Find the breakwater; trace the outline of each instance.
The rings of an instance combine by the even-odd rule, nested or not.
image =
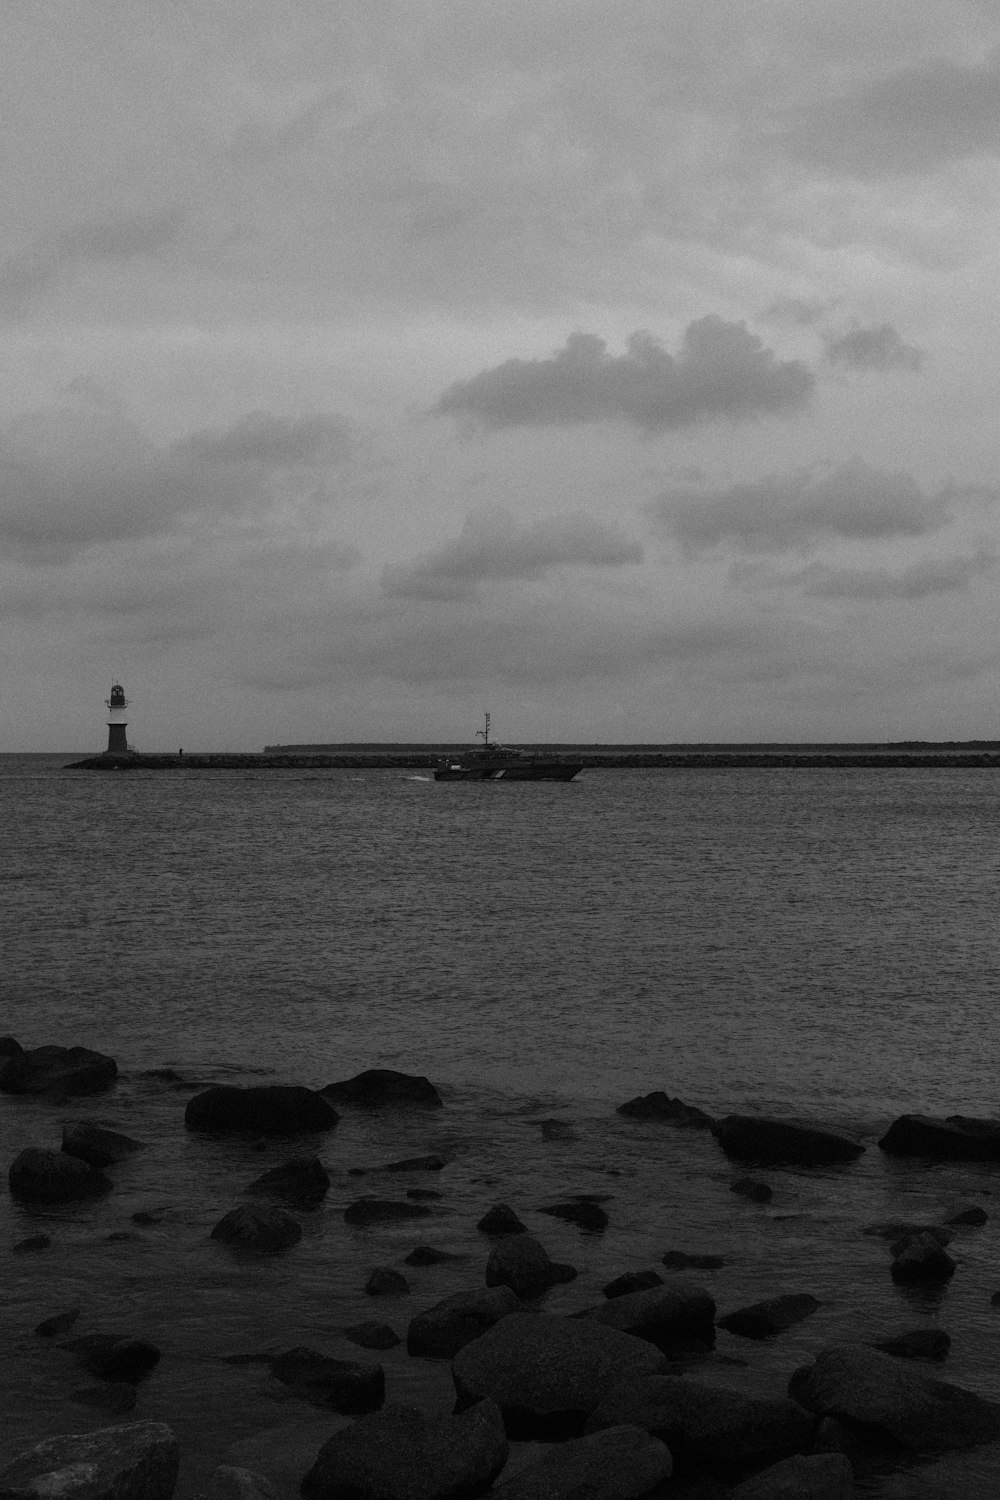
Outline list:
[[[558,747],[562,754],[568,748],[586,769],[668,768],[683,769],[835,768],[1000,768],[1000,749],[966,748],[948,746],[915,748],[838,746],[829,748],[721,749],[579,750],[574,747]],[[367,750],[316,753],[294,752],[231,753],[227,752],[100,754],[69,763],[67,770],[130,771],[252,770],[259,771],[349,769],[434,769],[444,752],[402,748],[389,751]]]

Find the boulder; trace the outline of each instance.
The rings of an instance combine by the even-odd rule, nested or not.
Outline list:
[[[712,1130],[722,1149],[731,1159],[766,1164],[821,1165],[852,1161],[865,1151],[863,1145],[844,1133],[794,1119],[732,1114],[715,1122]]]
[[[663,1284],[663,1278],[654,1270],[648,1269],[639,1271],[624,1273],[610,1281],[602,1288],[605,1297],[612,1299],[638,1291],[643,1291]]]
[[[679,1276],[662,1285],[616,1297],[593,1309],[587,1316],[602,1324],[658,1345],[666,1346],[694,1341],[710,1347],[714,1344],[716,1303],[710,1294],[693,1282]]]
[[[581,1435],[587,1417],[612,1383],[665,1370],[665,1357],[648,1343],[589,1319],[573,1319],[519,1310],[500,1319],[487,1332],[460,1349],[451,1364],[460,1409],[490,1396],[501,1409],[509,1437],[558,1441]]]
[[[688,1462],[727,1474],[807,1448],[811,1444],[814,1422],[798,1403],[788,1398],[765,1399],[667,1374],[654,1374],[609,1385],[587,1421],[588,1432],[626,1422],[636,1423],[666,1443],[677,1462]]]
[[[443,1102],[437,1090],[425,1076],[408,1074],[390,1069],[370,1069],[355,1075],[351,1078],[326,1085],[320,1091],[324,1097],[334,1102],[370,1108],[401,1105],[440,1108]]]
[[[815,1311],[820,1305],[818,1300],[810,1294],[788,1294],[764,1300],[735,1311],[718,1319],[718,1325],[730,1332],[746,1338],[759,1339],[770,1337],[794,1325]]]
[[[898,1357],[910,1359],[922,1358],[940,1362],[945,1359],[950,1349],[951,1339],[947,1332],[938,1328],[920,1327],[875,1343],[873,1347]]]
[[[500,1413],[492,1401],[485,1400],[456,1415],[428,1415],[415,1406],[392,1402],[374,1415],[364,1417],[332,1435],[321,1447],[312,1467],[302,1480],[300,1491],[304,1500],[411,1500],[458,1500],[483,1494],[503,1468],[509,1451]]]
[[[731,1500],[852,1500],[856,1493],[852,1465],[845,1455],[838,1453],[823,1453],[809,1456],[795,1455],[746,1480],[732,1491]]]
[[[137,1389],[134,1383],[126,1381],[119,1382],[107,1381],[95,1386],[81,1388],[70,1393],[70,1399],[77,1403],[114,1415],[120,1416],[134,1409],[137,1402]]]
[[[143,1143],[123,1134],[86,1122],[79,1121],[63,1124],[61,1151],[99,1169],[118,1163],[144,1148]]]
[[[307,1347],[297,1347],[268,1358],[272,1376],[314,1405],[331,1408],[339,1413],[350,1415],[371,1412],[382,1406],[385,1392],[384,1372],[381,1365],[333,1358]]]
[[[891,1155],[924,1157],[947,1160],[977,1160],[1000,1161],[1000,1121],[955,1115],[941,1118],[918,1114],[904,1114],[896,1119],[878,1142],[880,1149]]]
[[[467,1344],[479,1337],[498,1321],[519,1307],[518,1296],[507,1285],[477,1288],[452,1294],[415,1316],[410,1322],[407,1334],[407,1350],[410,1355],[450,1360]]]
[[[429,1216],[432,1211],[425,1205],[409,1201],[382,1200],[369,1197],[363,1197],[349,1205],[344,1212],[344,1220],[350,1224],[365,1225],[377,1223],[395,1222]]]
[[[179,1465],[179,1442],[170,1428],[160,1422],[146,1421],[94,1430],[83,1434],[70,1434],[53,1437],[24,1452],[0,1468],[0,1497],[4,1500],[171,1500]]]
[[[890,1273],[893,1280],[901,1283],[940,1284],[951,1278],[957,1265],[934,1234],[918,1233],[894,1244]]]
[[[245,1087],[216,1085],[190,1098],[185,1111],[185,1126],[191,1130],[224,1133],[285,1134],[324,1131],[335,1127],[339,1117],[327,1100],[316,1091],[298,1085],[269,1085]]]
[[[525,1226],[514,1211],[507,1204],[496,1204],[491,1207],[477,1223],[477,1229],[489,1237],[500,1237],[527,1232]]]
[[[346,1327],[342,1330],[345,1337],[361,1347],[382,1350],[398,1346],[401,1342],[400,1336],[387,1324],[370,1320]]]
[[[52,1149],[31,1147],[22,1150],[9,1168],[9,1186],[12,1196],[23,1200],[47,1203],[67,1202],[100,1196],[110,1191],[113,1185],[104,1173],[76,1157]]]
[[[330,1177],[317,1156],[307,1157],[294,1157],[271,1169],[257,1178],[244,1190],[248,1195],[276,1197],[301,1209],[313,1207],[320,1203],[329,1189]]]
[[[410,1290],[409,1284],[403,1275],[390,1266],[379,1266],[372,1270],[366,1282],[364,1290],[369,1296],[406,1296]]]
[[[966,1447],[1000,1438],[1000,1406],[960,1387],[930,1377],[889,1354],[860,1345],[838,1345],[823,1350],[812,1365],[796,1371],[789,1384],[789,1395],[819,1417],[835,1417],[846,1425],[913,1451],[933,1451]]]
[[[752,1202],[761,1203],[769,1202],[773,1197],[773,1190],[767,1183],[748,1177],[741,1177],[730,1183],[730,1191]]]
[[[116,1333],[99,1333],[76,1337],[63,1342],[59,1346],[76,1354],[78,1363],[90,1373],[108,1381],[134,1383],[148,1373],[160,1360],[160,1350],[153,1343]]]
[[[572,1268],[552,1261],[536,1237],[526,1232],[511,1235],[497,1241],[491,1250],[486,1269],[485,1278],[487,1287],[507,1286],[520,1298],[539,1296],[555,1284],[572,1279],[576,1273]]]
[[[508,1480],[495,1486],[491,1493],[499,1500],[602,1500],[634,1500],[647,1495],[672,1474],[672,1459],[666,1445],[637,1426],[623,1424],[555,1445]]]
[[[566,1202],[562,1202],[539,1208],[539,1212],[574,1224],[585,1231],[597,1233],[602,1232],[607,1226],[609,1219],[605,1210],[597,1203],[585,1200],[576,1199]]]
[[[272,1253],[286,1249],[298,1242],[302,1234],[301,1226],[295,1218],[277,1207],[263,1204],[249,1204],[235,1207],[213,1226],[210,1237],[218,1240],[236,1250],[253,1253]]]
[[[57,1102],[79,1095],[90,1095],[106,1091],[115,1083],[118,1071],[116,1061],[111,1057],[81,1046],[68,1047],[49,1045],[25,1050],[11,1037],[0,1038],[0,1092],[19,1095],[28,1094],[45,1095]]]
[[[669,1124],[685,1128],[712,1129],[713,1118],[703,1111],[678,1099],[670,1098],[664,1091],[655,1091],[645,1095],[636,1097],[617,1107],[617,1113],[628,1117],[659,1120]]]

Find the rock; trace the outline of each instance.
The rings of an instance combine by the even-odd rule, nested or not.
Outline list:
[[[653,1269],[624,1273],[606,1284],[602,1289],[605,1297],[612,1299],[638,1291],[642,1291],[663,1284],[663,1278]]]
[[[406,1263],[414,1266],[423,1267],[451,1261],[458,1261],[467,1258],[459,1253],[445,1251],[432,1246],[418,1245],[404,1257]]]
[[[427,1206],[409,1201],[380,1200],[368,1197],[363,1197],[348,1206],[344,1213],[344,1218],[347,1223],[362,1225],[399,1221],[430,1216],[432,1211]]]
[[[442,1101],[438,1091],[425,1076],[411,1075],[389,1069],[371,1069],[362,1072],[349,1079],[329,1084],[321,1089],[322,1096],[335,1102],[365,1107],[412,1105],[434,1108],[442,1107]]]
[[[0,1500],[171,1500],[179,1464],[179,1443],[170,1428],[158,1422],[148,1421],[104,1428],[82,1434],[70,1434],[53,1437],[24,1452],[0,1468]]]
[[[665,1442],[676,1460],[707,1467],[726,1475],[809,1447],[812,1436],[814,1422],[798,1403],[788,1398],[764,1399],[668,1374],[653,1374],[609,1385],[588,1419],[587,1428],[591,1431],[628,1421],[639,1425]]]
[[[109,1381],[134,1383],[153,1369],[160,1359],[160,1350],[152,1343],[115,1333],[83,1335],[63,1342],[59,1346],[76,1354],[78,1363],[92,1374]]]
[[[447,1297],[415,1316],[409,1324],[406,1343],[409,1355],[451,1360],[466,1344],[479,1337],[498,1321],[519,1307],[518,1297],[510,1287],[503,1285],[458,1292]]]
[[[577,1134],[570,1123],[555,1118],[549,1118],[538,1122],[543,1140],[562,1140],[571,1141],[577,1139]]]
[[[988,1213],[978,1205],[972,1205],[957,1211],[950,1215],[946,1222],[950,1225],[961,1226],[983,1226],[988,1220]]]
[[[920,1327],[873,1344],[875,1348],[898,1357],[911,1359],[918,1358],[940,1361],[945,1359],[950,1348],[951,1338],[943,1329]]]
[[[789,1395],[820,1417],[832,1416],[850,1426],[915,1451],[930,1451],[966,1447],[1000,1438],[1000,1406],[960,1387],[930,1377],[888,1354],[860,1345],[838,1345],[823,1350],[812,1365],[796,1371],[789,1384]]]
[[[442,1171],[448,1164],[444,1158],[437,1154],[426,1154],[426,1155],[411,1157],[384,1164],[379,1170],[389,1172]]]
[[[57,1102],[79,1095],[89,1095],[106,1091],[116,1082],[118,1069],[114,1058],[84,1047],[63,1047],[51,1045],[25,1050],[12,1037],[0,1038],[0,1093],[45,1095]]]
[[[583,1200],[575,1200],[542,1207],[537,1211],[573,1224],[587,1232],[602,1232],[609,1222],[607,1212],[596,1203]]]
[[[561,1441],[581,1434],[587,1417],[612,1382],[660,1372],[666,1368],[665,1357],[650,1344],[590,1319],[572,1319],[518,1310],[500,1319],[484,1334],[459,1350],[452,1362],[452,1373],[460,1408],[490,1396],[500,1408],[510,1437]]]
[[[410,1289],[409,1284],[403,1275],[390,1266],[381,1266],[373,1269],[368,1278],[364,1290],[369,1296],[400,1296],[409,1294]]]
[[[382,1350],[398,1346],[401,1342],[400,1336],[387,1324],[375,1321],[364,1321],[364,1322],[346,1327],[342,1330],[345,1337],[361,1347]]]
[[[242,1467],[227,1465],[218,1465],[210,1476],[207,1493],[208,1500],[279,1500],[279,1492],[267,1478]]]
[[[244,1190],[248,1195],[276,1197],[301,1209],[312,1207],[321,1202],[329,1189],[330,1177],[317,1156],[307,1157],[294,1157],[258,1177]]]
[[[954,1274],[956,1263],[933,1234],[921,1233],[896,1243],[894,1247],[894,1258],[890,1269],[893,1280],[898,1282],[939,1284],[949,1279]]]
[[[222,1217],[212,1229],[210,1237],[218,1240],[236,1250],[254,1253],[274,1253],[288,1248],[298,1242],[302,1235],[301,1225],[290,1215],[273,1205],[239,1205]]]
[[[676,1278],[665,1284],[646,1290],[627,1293],[593,1309],[588,1317],[605,1325],[661,1346],[694,1341],[711,1347],[714,1343],[715,1302],[709,1293],[696,1284],[681,1278]]]
[[[804,1294],[787,1294],[753,1304],[719,1318],[718,1325],[730,1332],[746,1338],[759,1339],[770,1337],[796,1324],[815,1311],[820,1304],[813,1295]]]
[[[80,1307],[76,1306],[42,1320],[36,1326],[34,1332],[41,1337],[56,1337],[68,1332],[78,1319],[81,1311]]]
[[[711,1129],[714,1123],[712,1117],[697,1107],[689,1105],[678,1099],[670,1098],[664,1091],[656,1091],[634,1098],[617,1107],[617,1113],[629,1117],[660,1120],[673,1125],[685,1128]]]
[[[845,1455],[838,1453],[824,1453],[809,1456],[795,1455],[746,1480],[732,1491],[731,1500],[852,1500],[856,1493],[852,1465]]]
[[[672,1473],[672,1459],[667,1446],[640,1427],[623,1424],[555,1445],[508,1480],[495,1486],[491,1492],[499,1500],[633,1500],[647,1495]]]
[[[520,1298],[528,1298],[542,1294],[553,1285],[571,1279],[576,1273],[570,1268],[553,1262],[536,1237],[526,1232],[508,1236],[496,1242],[489,1256],[485,1276],[487,1287],[507,1286]]]
[[[75,1201],[100,1196],[110,1191],[113,1185],[103,1172],[74,1157],[46,1148],[26,1148],[16,1157],[9,1170],[9,1189],[14,1197],[29,1201],[51,1203]]]
[[[485,1400],[456,1415],[427,1415],[415,1406],[392,1402],[374,1416],[364,1417],[326,1440],[301,1485],[302,1500],[411,1500],[457,1500],[482,1494],[501,1471],[507,1459],[508,1444],[497,1405]]]
[[[730,1190],[734,1193],[745,1198],[749,1201],[759,1203],[769,1202],[773,1197],[773,1190],[769,1185],[761,1181],[748,1177],[742,1177],[733,1181],[730,1185]]]
[[[661,1263],[670,1270],[686,1269],[711,1270],[724,1267],[727,1262],[723,1257],[712,1254],[689,1253],[676,1250],[666,1252],[661,1258]]]
[[[896,1119],[878,1142],[879,1148],[888,1154],[900,1156],[921,1156],[942,1160],[979,1160],[1000,1161],[1000,1121],[955,1115],[941,1118],[918,1114],[904,1114]]]
[[[101,1410],[114,1415],[123,1415],[135,1408],[137,1400],[137,1390],[135,1384],[127,1381],[109,1381],[97,1386],[82,1388],[71,1393],[70,1399],[77,1403]]]
[[[78,1121],[64,1124],[62,1132],[62,1151],[71,1156],[82,1160],[97,1168],[103,1168],[124,1160],[133,1154],[144,1149],[143,1143],[123,1134],[85,1122]]]
[[[490,1237],[500,1237],[528,1232],[526,1227],[512,1209],[507,1204],[498,1204],[492,1206],[477,1223],[477,1230]]]
[[[185,1112],[185,1124],[188,1129],[211,1132],[249,1132],[266,1135],[327,1131],[337,1124],[339,1116],[321,1093],[297,1085],[268,1085],[243,1088],[229,1085],[216,1085],[196,1095],[188,1102]]]
[[[723,1150],[731,1159],[770,1164],[817,1165],[853,1161],[866,1149],[846,1134],[797,1120],[736,1114],[732,1114],[714,1123],[713,1132]]]
[[[12,1247],[12,1254],[23,1254],[36,1252],[50,1248],[52,1244],[52,1238],[47,1234],[42,1233],[29,1236],[15,1243]]]
[[[314,1405],[332,1408],[342,1414],[354,1414],[374,1411],[383,1405],[385,1389],[384,1371],[381,1365],[332,1358],[310,1348],[297,1347],[269,1358],[268,1362],[274,1377]]]

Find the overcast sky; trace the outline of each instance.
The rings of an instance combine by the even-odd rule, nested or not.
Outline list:
[[[0,156],[0,303],[5,349],[0,382],[0,749],[99,750],[106,742],[104,699],[117,677],[131,699],[129,737],[139,748],[252,749],[284,741],[472,738],[487,707],[499,738],[599,742],[962,738],[1000,735],[998,336],[1000,332],[1000,2],[992,0],[414,0],[5,0],[0,24],[5,149]]]

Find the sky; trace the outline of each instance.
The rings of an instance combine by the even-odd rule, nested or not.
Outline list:
[[[498,739],[590,743],[959,740],[1000,736],[998,341],[1000,337],[1000,0],[372,0],[5,0],[0,21],[5,137],[0,163],[0,750],[99,750],[107,742],[105,698],[120,679],[130,700],[128,738],[140,749],[254,750],[271,743],[472,740],[487,708]]]

